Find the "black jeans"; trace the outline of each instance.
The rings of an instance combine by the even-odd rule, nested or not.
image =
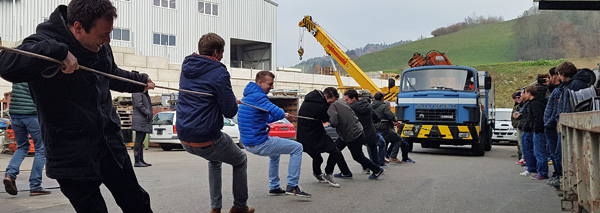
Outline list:
[[[338,138],[336,141],[337,148],[341,151],[342,150],[347,146],[349,149],[354,160],[360,164],[363,168],[367,168],[374,172],[375,173],[379,173],[382,169],[374,163],[370,159],[366,158],[362,150],[362,148],[364,140],[364,135],[361,135],[360,137],[353,141],[345,142],[340,139],[342,138]]]
[[[383,136],[387,143],[391,143],[388,149],[387,150],[387,155],[391,158],[397,158],[397,156],[400,150],[402,153],[402,160],[407,160],[409,159],[408,154],[409,148],[409,144],[405,141],[402,139],[400,135],[394,131],[390,129],[381,132]]]
[[[332,174],[334,170],[336,163],[343,174],[347,174],[351,173],[346,162],[345,161],[344,157],[339,149],[336,146],[335,148],[324,152],[329,153],[329,155],[325,169],[325,174]],[[313,160],[312,165],[313,173],[318,175],[322,174],[321,169],[321,164],[323,163],[323,159],[321,155],[322,152],[306,152]]]
[[[96,212],[101,213],[108,212],[104,199],[99,188],[100,184],[104,184],[109,190],[122,211],[126,213],[131,212],[152,212],[150,204],[150,198],[148,194],[139,184],[133,169],[131,161],[128,154],[123,163],[123,168],[120,168],[113,156],[107,151],[104,155],[101,160],[102,179],[95,181],[82,181],[67,179],[58,179],[61,191],[69,200],[77,212]],[[112,137],[106,137],[110,140],[119,140],[118,138]],[[127,152],[126,147],[119,151]],[[100,147],[106,147],[101,144]]]
[[[134,159],[135,163],[139,163],[141,161],[142,163],[145,162],[143,157],[144,143],[143,145],[146,136],[146,132],[136,131],[135,132],[134,151]]]

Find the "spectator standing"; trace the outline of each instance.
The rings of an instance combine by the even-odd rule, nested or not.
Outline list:
[[[187,93],[180,93],[177,106],[177,120],[176,124],[178,136],[184,149],[191,154],[196,155],[208,160],[208,168],[209,188],[211,200],[211,213],[220,213],[222,208],[222,163],[231,164],[233,168],[232,187],[234,202],[229,212],[241,212],[250,213],[256,210],[252,207],[247,206],[248,193],[247,180],[247,156],[233,141],[230,136],[220,130],[224,127],[223,116],[230,118],[236,115],[238,108],[235,96],[231,87],[230,76],[225,65],[219,62],[223,56],[225,41],[218,35],[214,33],[209,33],[202,36],[198,43],[198,54],[189,55],[184,59],[180,80],[180,89],[193,90],[213,94],[209,96]]]
[[[547,152],[546,143],[546,138],[544,132],[544,124],[543,119],[546,106],[547,102],[545,89],[538,91],[537,89],[540,87],[529,87],[525,89],[533,98],[530,103],[530,113],[529,117],[533,127],[533,135],[534,155],[536,159],[537,163],[536,167],[537,173],[531,176],[532,179],[548,179],[548,160],[549,156]]]
[[[269,137],[268,134],[270,130],[269,123],[275,122],[288,116],[282,109],[270,102],[267,95],[273,87],[275,75],[268,71],[261,71],[256,74],[255,82],[249,82],[244,91],[244,97],[241,102],[269,111],[267,112],[245,105],[241,105],[238,115],[239,127],[242,142],[247,151],[260,156],[269,156],[269,195],[283,195],[287,194],[309,198],[313,196],[302,190],[299,183],[302,159],[303,146],[298,142],[277,137]],[[290,154],[290,159],[288,167],[287,186],[285,191],[280,187],[279,168],[280,156],[283,154]]]
[[[562,89],[564,86],[560,83],[560,79],[558,78],[558,74],[555,67],[554,67],[549,70],[550,78],[550,83],[549,87],[550,95],[545,109],[544,116],[544,131],[546,136],[547,144],[547,149],[553,163],[554,171],[552,178],[553,185],[559,185],[558,179],[562,174],[562,159],[561,152],[558,148],[558,139],[557,122],[556,118],[558,113],[558,108],[559,98],[562,93]]]
[[[135,132],[134,151],[134,167],[143,167],[152,166],[152,164],[146,163],[143,156],[144,146],[144,142],[147,134],[152,132],[152,117],[153,115],[151,102],[150,97],[147,91],[143,93],[133,93],[132,96],[133,107],[132,124],[132,128]]]
[[[533,133],[533,125],[531,105],[532,100],[534,97],[530,92],[536,88],[533,86],[528,86],[526,89],[522,90],[521,96],[523,105],[521,106],[520,111],[517,116],[518,119],[520,119],[520,127],[523,131],[521,140],[522,144],[522,150],[527,166],[527,170],[519,174],[522,176],[529,176],[537,174],[537,162],[534,154]],[[527,88],[531,88],[528,91]]]
[[[521,92],[519,91],[512,94],[512,99],[514,103],[513,109],[512,112],[511,121],[513,128],[517,129],[517,137],[518,159],[519,159],[516,163],[517,165],[521,165],[525,164],[525,160],[522,153],[522,142],[521,144],[522,129],[519,128],[519,124],[520,120],[519,121],[515,115],[515,113],[519,112],[521,100]]]
[[[28,83],[24,82],[22,83],[14,83],[12,86],[12,92],[10,101],[9,112],[11,119],[11,126],[14,132],[15,142],[18,147],[11,159],[6,170],[5,177],[3,181],[5,186],[6,192],[12,195],[17,195],[18,191],[16,185],[16,180],[17,176],[20,172],[20,166],[30,149],[30,145],[29,134],[31,136],[35,150],[35,155],[29,179],[30,196],[45,195],[52,193],[41,186],[42,182],[43,170],[46,160],[40,127],[35,106],[30,94]]]

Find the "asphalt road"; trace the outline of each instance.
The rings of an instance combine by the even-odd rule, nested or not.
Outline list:
[[[351,159],[348,149],[343,151],[349,165],[354,174],[354,179],[339,179],[342,188],[334,188],[322,183],[318,183],[311,173],[311,158],[304,153],[300,186],[314,196],[310,199],[291,196],[268,196],[268,158],[248,154],[249,205],[255,207],[258,212],[307,212],[311,213],[330,212],[520,212],[561,212],[560,199],[555,190],[541,181],[519,176],[524,169],[515,165],[516,146],[496,146],[483,157],[472,157],[467,147],[443,147],[439,149],[421,149],[417,144],[410,156],[417,164],[394,164],[386,167],[385,174],[377,180],[369,180],[367,174],[361,174],[361,167]],[[156,148],[145,151],[145,159],[154,166],[145,168],[134,168],[141,185],[150,193],[152,206],[154,212],[210,212],[208,185],[207,161],[182,150],[166,151]],[[17,196],[12,196],[4,192],[4,187],[0,188],[0,212],[30,212],[34,213],[75,212],[68,201],[59,190],[56,181],[45,178],[43,186],[52,190],[52,195],[30,197],[27,190],[29,170],[34,157],[27,157],[22,167],[22,171],[17,180],[18,188],[21,190]],[[228,209],[232,204],[231,185],[231,167],[224,164],[223,175],[223,198],[224,208]],[[121,212],[108,190],[103,187],[103,193],[110,212]],[[289,157],[281,157],[280,177],[284,186]],[[11,155],[0,154],[0,168],[5,169],[10,159]],[[130,149],[130,156],[134,156]]]

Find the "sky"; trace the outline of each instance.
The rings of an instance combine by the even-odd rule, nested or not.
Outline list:
[[[336,0],[274,0],[278,3],[277,14],[277,67],[290,67],[299,63],[298,49],[301,32],[304,32],[303,38],[304,60],[315,57],[326,55],[325,51],[312,35],[304,30],[300,31],[298,24],[307,14],[329,34],[344,51],[362,47],[369,43],[373,44],[392,43],[402,40],[415,40],[420,37],[432,37],[430,33],[435,29],[463,21],[474,14],[478,16],[500,16],[507,20],[515,19],[528,9],[534,5],[533,0],[463,0],[459,1],[443,0],[429,0],[425,1],[417,0],[410,1],[404,0],[382,0],[360,1]]]

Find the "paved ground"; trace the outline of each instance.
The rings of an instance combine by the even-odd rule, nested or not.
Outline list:
[[[554,190],[542,182],[518,175],[525,169],[515,165],[516,158],[512,157],[516,152],[516,146],[496,146],[483,157],[472,157],[469,150],[465,148],[445,147],[441,149],[422,149],[417,145],[410,157],[418,162],[414,164],[389,165],[380,180],[368,180],[368,175],[361,174],[361,168],[356,162],[352,161],[348,149],[343,151],[354,175],[354,179],[340,180],[341,188],[334,188],[316,181],[311,173],[311,158],[305,154],[303,158],[301,185],[305,191],[313,194],[313,199],[308,199],[291,196],[274,197],[268,196],[267,158],[255,156],[249,153],[248,177],[250,198],[249,205],[256,207],[257,212],[307,212],[311,213],[328,212],[531,212],[560,212],[560,198]],[[210,208],[207,185],[207,161],[181,150],[167,152],[156,148],[152,148],[145,153],[147,161],[154,164],[152,167],[135,169],[141,184],[150,193],[153,210],[157,212],[208,212]],[[24,170],[17,180],[20,191],[17,196],[12,196],[4,192],[4,187],[0,188],[0,212],[74,212],[67,199],[63,196],[54,180],[45,179],[43,186],[52,190],[52,195],[32,197],[28,196],[28,176],[33,157],[27,157],[22,167]],[[229,208],[232,202],[231,189],[231,166],[224,166],[224,207]],[[121,212],[108,191],[103,187],[103,192],[110,212]],[[280,173],[283,180],[287,171],[288,157],[282,157]],[[12,155],[0,154],[0,168],[5,169]]]

